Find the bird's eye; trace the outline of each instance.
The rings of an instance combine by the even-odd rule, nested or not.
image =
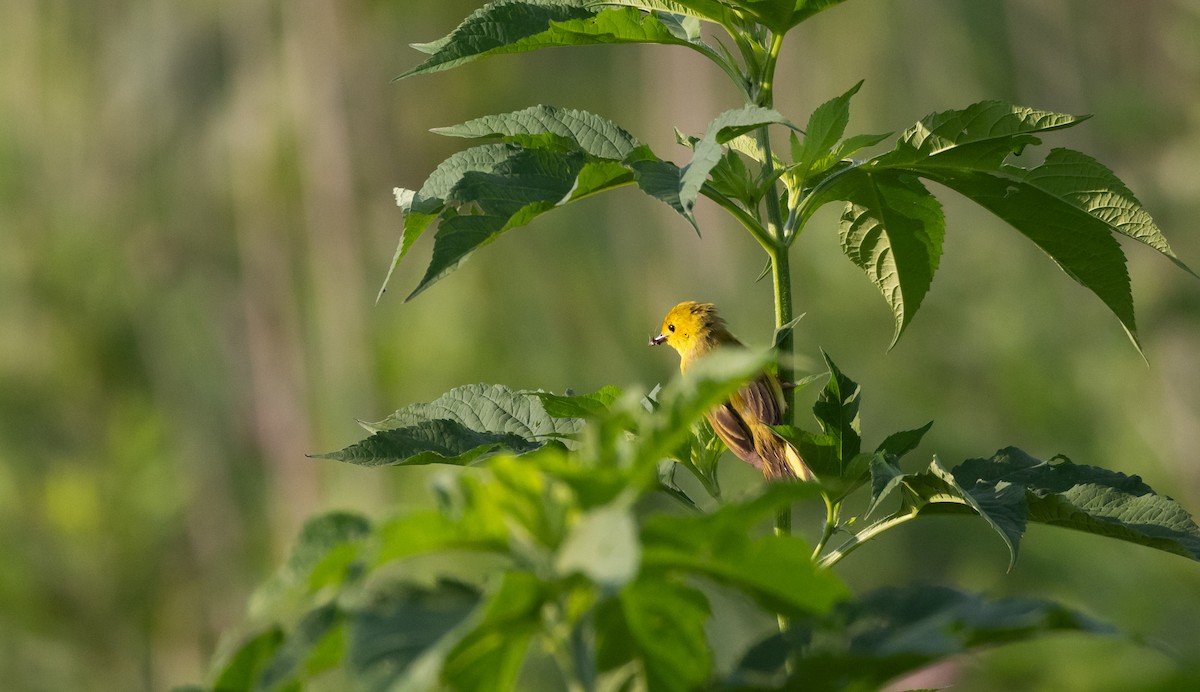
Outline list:
[[[674,331],[675,333],[675,325],[671,324],[669,324],[668,327],[668,331],[673,333]]]

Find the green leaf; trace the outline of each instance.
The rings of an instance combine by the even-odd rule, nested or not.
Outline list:
[[[383,295],[396,268],[420,236],[445,210],[445,199],[463,176],[471,172],[491,172],[514,154],[515,148],[506,144],[488,144],[455,153],[445,160],[432,172],[419,191],[415,192],[396,188],[397,203],[405,213],[403,232],[387,274],[378,294],[377,300]]]
[[[280,628],[274,627],[255,636],[243,644],[220,669],[214,680],[213,689],[222,692],[248,692],[258,689],[258,679],[262,672],[269,664],[272,658],[284,643],[284,633]]]
[[[608,412],[612,404],[622,393],[619,387],[609,385],[591,394],[585,395],[574,395],[569,393],[565,395],[556,395],[539,391],[534,393],[540,400],[548,416],[556,418],[569,418],[582,419],[598,417]]]
[[[959,110],[950,110],[932,114],[903,132],[895,150],[872,160],[871,166],[898,167],[918,163],[926,168],[941,167],[953,169],[996,169],[1011,154],[1020,153],[1026,145],[1041,143],[1035,134],[1075,126],[1090,117],[1062,114],[994,101],[983,101]]]
[[[439,551],[472,551],[506,553],[509,546],[509,535],[504,525],[505,513],[492,505],[479,503],[453,515],[445,511],[431,510],[406,514],[383,523],[378,530],[378,540],[373,559],[374,566],[416,555]]]
[[[297,687],[313,677],[340,664],[344,654],[344,615],[336,605],[330,604],[318,608],[305,616],[274,655],[270,663],[261,673],[257,689],[268,690],[290,689],[293,685]]]
[[[711,170],[711,186],[718,192],[732,199],[740,202],[747,207],[752,207],[761,196],[761,191],[738,153],[731,149],[726,149],[717,163]]]
[[[876,451],[885,455],[892,461],[897,461],[906,455],[917,447],[925,434],[932,428],[933,420],[919,428],[897,432],[890,435],[879,445]]]
[[[504,142],[478,146],[452,155],[437,167],[418,192],[397,189],[397,202],[405,211],[404,230],[380,295],[384,292],[394,270],[420,236],[435,221],[441,221],[434,245],[433,257],[422,280],[408,298],[414,297],[463,263],[477,249],[495,240],[501,233],[526,224],[550,209],[634,181],[635,172],[620,161],[627,157],[653,155],[631,135],[607,119],[584,111],[537,106],[520,111],[482,117],[457,126],[434,130],[447,135],[474,138],[502,138]]]
[[[860,386],[841,372],[827,353],[822,353],[830,373],[828,382],[813,406],[813,411],[823,431],[833,447],[836,458],[843,468],[861,450],[861,425],[859,416]]]
[[[883,295],[893,313],[895,324],[893,347],[918,309],[930,287],[940,259],[944,238],[945,224],[941,205],[914,176],[887,173],[875,174],[864,172],[856,189],[846,191],[847,204],[840,221],[839,232],[843,253],[867,274]]]
[[[811,172],[819,172],[828,166],[816,166],[817,162],[831,159],[835,147],[843,135],[849,120],[849,101],[861,88],[863,82],[861,80],[845,93],[818,106],[811,115],[806,128],[802,146],[793,148],[793,156],[796,175],[802,180],[808,178]]]
[[[838,606],[830,616],[794,621],[792,638],[776,634],[753,648],[738,667],[729,686],[756,685],[819,691],[880,689],[889,681],[943,659],[984,647],[1026,641],[1055,632],[1082,632],[1110,635],[1114,630],[1062,605],[1040,599],[1020,598],[989,599],[943,587],[917,586],[904,588],[884,588]],[[798,654],[787,682],[780,684],[774,676],[793,652]]]
[[[484,116],[453,127],[435,128],[433,132],[444,135],[468,138],[499,138],[531,149],[546,143],[545,135],[552,135],[568,141],[573,149],[578,149],[594,157],[618,160],[623,159],[642,145],[637,139],[608,119],[585,111],[538,105],[522,110],[504,114]]]
[[[480,384],[459,387],[426,404],[415,404],[399,410],[383,421],[362,425],[374,435],[341,451],[313,456],[368,466],[443,463],[466,465],[501,451],[522,454],[538,449],[550,441],[569,436],[579,431],[581,424],[578,419],[556,418],[547,413],[536,392],[510,390],[505,386]]]
[[[352,614],[347,624],[347,668],[359,684],[357,688],[375,692],[398,690],[414,692],[436,688],[447,653],[466,635],[472,623],[471,617],[482,597],[476,589],[456,582],[440,581],[432,588],[402,583],[391,593],[380,593]]]
[[[482,692],[503,692],[513,689],[532,638],[538,631],[541,621],[541,610],[546,598],[543,582],[535,575],[522,571],[505,572],[498,588],[488,597],[479,623],[465,635],[447,655],[443,666],[442,677],[451,689],[470,690]]]
[[[1092,466],[1080,465],[1064,460],[1041,461],[1018,449],[1010,447],[999,451],[989,459],[970,459],[953,470],[955,480],[973,495],[997,494],[1010,485],[1023,487],[1029,521],[1064,527],[1135,543],[1200,561],[1200,529],[1188,512],[1172,499],[1158,494],[1138,477]]]
[[[1153,248],[1169,258],[1178,266],[1195,275],[1193,271],[1180,261],[1158,227],[1133,194],[1113,172],[1091,157],[1079,152],[1062,148],[1052,149],[1041,166],[1029,171],[1008,167],[1004,169],[1022,177],[1029,184],[1047,192],[1066,204],[1081,210],[1103,223],[1110,229]]]
[[[797,501],[818,496],[819,490],[812,484],[770,484],[762,495],[745,503],[724,505],[711,514],[679,516],[656,515],[646,519],[642,528],[643,570],[663,570],[708,577],[742,591],[769,609],[785,612],[824,612],[845,595],[845,587],[830,571],[818,569],[810,558],[811,547],[799,536],[770,534],[753,537],[754,530],[760,528],[781,509]]]
[[[838,440],[829,435],[816,433],[792,426],[781,425],[771,427],[794,446],[800,455],[823,482],[842,476],[841,449]]]
[[[640,562],[640,547],[636,522],[627,502],[619,501],[610,505],[594,509],[582,515],[571,529],[559,550],[555,564],[556,571],[561,575],[580,573],[605,589],[616,590],[630,582],[637,574]]]
[[[308,520],[292,548],[288,561],[252,597],[250,611],[261,617],[302,607],[310,597],[326,587],[342,587],[357,576],[355,564],[359,557],[361,548],[372,532],[372,522],[360,515],[343,512],[331,512]]]
[[[1005,171],[996,174],[980,173],[930,177],[963,194],[1015,227],[1050,256],[1068,276],[1093,292],[1118,318],[1133,342],[1139,349],[1131,287],[1124,253],[1106,225],[1087,212],[1072,206],[1056,193],[1028,184],[1019,170],[1006,167]]]
[[[790,19],[790,26],[794,26],[818,13],[831,8],[845,1],[846,0],[793,0],[794,10]]]
[[[687,220],[699,235],[699,230],[689,204],[685,205],[681,195],[683,171],[671,162],[659,160],[646,150],[643,156],[629,160],[628,164],[635,174],[635,180],[639,188],[646,194],[668,205]]]
[[[754,20],[776,33],[784,33],[799,23],[820,12],[843,2],[845,0],[726,0],[727,4],[741,10]]]
[[[983,517],[1004,540],[1010,552],[1010,566],[1016,562],[1021,538],[1029,521],[1064,527],[1124,540],[1200,561],[1200,530],[1189,513],[1169,497],[1158,495],[1137,477],[1061,460],[1044,462],[1012,447],[1001,450],[988,459],[970,459],[949,472],[935,459],[926,472],[903,475],[894,465],[878,459],[872,464],[873,484],[872,509],[897,488],[905,487],[904,506],[923,514],[972,512]]]
[[[1038,134],[1075,125],[1087,118],[987,101],[959,110],[932,114],[904,132],[894,150],[866,162],[834,170],[796,208],[802,225],[824,203],[838,199],[852,202],[843,224],[843,236],[857,241],[855,220],[866,220],[861,236],[870,241],[870,232],[899,202],[903,231],[888,230],[888,243],[881,247],[850,244],[851,257],[868,272],[888,301],[897,320],[897,337],[910,320],[930,282],[940,254],[943,223],[939,207],[918,183],[899,174],[923,177],[945,185],[994,213],[1038,245],[1072,278],[1096,294],[1117,317],[1137,346],[1132,296],[1123,250],[1111,235],[1120,233],[1154,248],[1188,271],[1133,194],[1106,168],[1086,155],[1064,149],[1053,149],[1042,164],[1030,170],[1004,163],[1008,157],[1039,141]],[[871,261],[889,259],[897,270]]]
[[[689,215],[702,187],[712,170],[721,160],[726,151],[726,144],[738,136],[763,126],[775,123],[786,123],[785,118],[776,111],[751,105],[737,109],[726,111],[710,122],[705,135],[696,143],[691,161],[683,168],[679,188],[679,201]]]
[[[699,590],[672,580],[644,577],[625,585],[618,597],[601,603],[596,613],[597,661],[600,671],[610,671],[633,661],[640,663],[641,674],[644,678],[641,689],[685,692],[699,688],[708,678],[712,665],[712,656],[707,641],[704,626],[709,614],[708,600]]]
[[[550,47],[622,43],[653,43],[696,46],[691,40],[679,35],[676,27],[662,23],[655,15],[624,7],[604,7],[588,0],[499,0],[490,3],[471,14],[449,35],[432,43],[412,45],[417,49],[430,55],[425,61],[403,74],[401,78],[444,70],[494,55],[524,52]]]
[[[310,456],[336,460],[363,466],[444,464],[467,465],[501,451],[519,454],[531,452],[545,444],[514,434],[474,430],[458,422],[449,420],[428,420],[402,428],[382,430],[360,442],[335,452]]]

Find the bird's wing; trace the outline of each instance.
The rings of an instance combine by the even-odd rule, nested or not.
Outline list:
[[[783,418],[783,401],[782,392],[777,380],[771,374],[764,374],[738,391],[731,401],[732,406],[747,420],[757,420],[767,425],[779,425]]]
[[[706,416],[714,431],[718,436],[737,457],[761,471],[763,467],[763,460],[755,449],[752,433],[739,413],[728,402],[710,410]]]

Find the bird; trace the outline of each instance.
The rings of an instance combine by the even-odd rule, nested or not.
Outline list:
[[[806,481],[814,480],[815,476],[796,449],[769,426],[781,424],[785,407],[782,387],[777,377],[769,371],[764,371],[760,376],[745,385],[727,400],[706,413],[706,418],[717,435],[738,458],[760,470],[768,481],[796,479]],[[680,370],[685,373],[690,366],[715,350],[723,348],[744,348],[743,344],[731,334],[713,304],[688,301],[674,306],[664,318],[659,335],[651,338],[649,344],[653,346],[666,343],[680,354]]]

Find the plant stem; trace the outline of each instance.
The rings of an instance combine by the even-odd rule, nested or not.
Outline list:
[[[913,519],[919,514],[915,508],[906,513],[894,515],[871,525],[854,535],[838,548],[818,560],[817,565],[821,568],[829,568],[836,564],[867,541],[881,533]]]
[[[820,538],[814,549],[812,556],[815,561],[821,553],[831,537],[837,526],[840,514],[841,501],[833,501],[828,494],[822,494],[825,501],[827,513],[826,521]]]
[[[786,247],[774,246],[770,252],[775,305],[775,325],[777,330],[793,320],[792,292],[788,251]],[[793,351],[793,336],[790,330],[779,339],[778,348],[781,355],[779,366],[779,378],[782,383],[794,382],[794,371],[791,364],[791,358]],[[795,397],[794,387],[785,387],[783,392],[786,409],[786,423],[792,423]]]

